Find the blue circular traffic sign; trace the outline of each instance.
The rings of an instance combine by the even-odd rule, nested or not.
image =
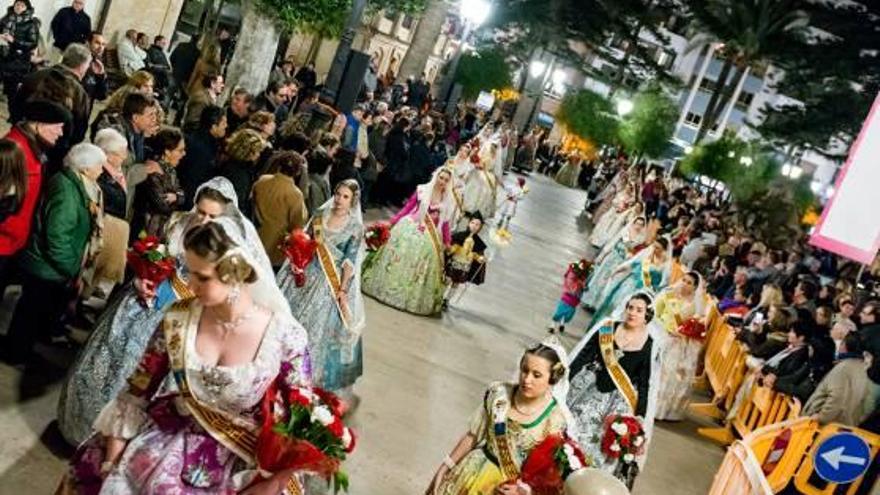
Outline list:
[[[868,468],[871,462],[871,454],[869,446],[865,440],[853,433],[843,432],[829,437],[822,442],[815,451],[814,464],[816,473],[825,481],[840,484],[849,483],[859,478]]]

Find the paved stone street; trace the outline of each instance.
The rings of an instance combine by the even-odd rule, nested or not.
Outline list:
[[[423,318],[402,313],[367,299],[368,328],[365,332],[365,374],[356,389],[362,400],[352,420],[361,437],[358,450],[347,466],[352,480],[352,495],[421,495],[437,466],[463,433],[488,381],[513,378],[521,349],[546,336],[546,324],[558,298],[565,264],[585,255],[587,224],[579,215],[585,192],[563,188],[543,177],[529,178],[530,193],[522,203],[512,226],[512,244],[495,254],[484,287],[472,288],[440,319]],[[17,402],[18,373],[5,365],[0,365],[0,494],[51,494],[65,463],[53,454],[39,439],[55,415],[57,384],[46,395],[24,402]],[[645,470],[634,491],[639,495],[657,494],[696,495],[706,493],[724,451],[695,436],[695,423],[688,421],[678,424],[658,423]],[[580,311],[565,342],[571,346],[587,325],[588,316]],[[3,306],[1,325],[5,327],[9,311],[9,301]],[[370,219],[379,218],[379,212],[370,212]]]

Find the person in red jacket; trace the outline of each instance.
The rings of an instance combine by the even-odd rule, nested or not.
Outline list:
[[[72,121],[72,115],[65,107],[55,102],[44,100],[34,100],[26,103],[22,121],[15,125],[5,137],[17,144],[25,156],[26,180],[26,189],[20,208],[0,222],[0,287],[5,287],[7,280],[7,269],[10,259],[25,246],[30,234],[35,210],[39,200],[44,179],[44,168],[45,152],[53,146],[62,135],[65,122]]]

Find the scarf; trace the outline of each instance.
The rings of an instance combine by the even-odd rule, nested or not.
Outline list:
[[[95,268],[95,261],[103,246],[103,231],[104,227],[103,208],[103,200],[102,191],[97,183],[91,179],[80,173],[76,174],[81,181],[88,199],[88,207],[91,218],[91,227],[90,236],[83,257],[82,265],[84,274],[81,277],[86,280],[90,280]]]

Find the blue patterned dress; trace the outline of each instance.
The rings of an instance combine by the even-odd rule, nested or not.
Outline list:
[[[363,373],[362,343],[360,337],[353,337],[352,332],[360,333],[358,328],[352,329],[344,323],[335,300],[336,296],[316,255],[305,269],[305,286],[296,287],[289,261],[285,260],[277,275],[277,284],[290,305],[293,316],[301,323],[308,333],[309,351],[313,365],[313,381],[316,386],[335,391],[351,386]],[[344,266],[349,266],[355,275],[347,292],[349,301],[348,305],[352,315],[350,325],[363,326],[363,311],[358,273],[362,262],[363,225],[356,221],[349,221],[344,227],[335,231],[325,224],[323,228],[323,241],[333,259],[337,271],[341,276]],[[314,229],[310,224],[309,233],[314,236]],[[353,347],[351,341],[357,339]]]
[[[602,298],[602,302],[593,315],[592,321],[597,322],[609,317],[615,309],[621,307],[628,298],[641,289],[648,289],[656,293],[663,289],[667,282],[664,276],[664,266],[657,266],[650,263],[649,259],[631,261],[628,273],[611,280],[606,286]],[[649,263],[646,268],[645,263]]]

